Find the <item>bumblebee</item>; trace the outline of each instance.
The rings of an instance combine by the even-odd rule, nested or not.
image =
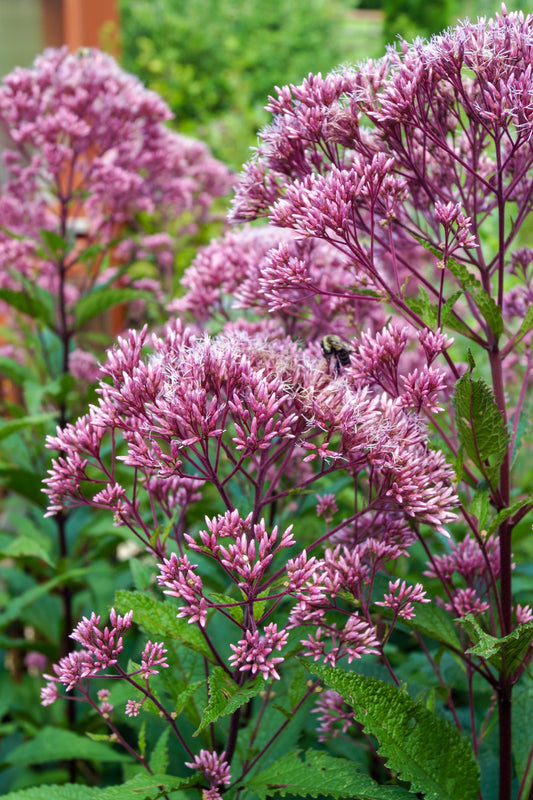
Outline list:
[[[333,357],[335,362],[336,374],[340,375],[342,368],[350,365],[350,353],[353,352],[353,347],[348,343],[335,334],[331,334],[325,336],[321,341],[321,347],[324,357],[328,362]]]

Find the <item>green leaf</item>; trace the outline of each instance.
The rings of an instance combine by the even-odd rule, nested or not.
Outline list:
[[[33,537],[22,535],[18,535],[11,540],[7,546],[0,547],[0,556],[11,558],[36,558],[43,561],[50,566],[54,566],[55,562],[50,553],[50,542],[43,536],[43,541],[36,541]]]
[[[489,484],[493,485],[497,481],[499,469],[507,453],[509,442],[509,436],[501,412],[497,406],[492,392],[483,379],[473,379],[470,372],[466,372],[457,382],[453,402],[459,439],[469,457],[478,468]]]
[[[441,309],[440,323],[442,327],[447,324],[449,319],[451,319],[450,327],[451,327],[457,330],[457,326],[455,321],[452,316],[453,307],[457,301],[465,293],[462,291],[457,291],[452,294],[444,304]],[[458,324],[460,328],[461,323]]]
[[[412,297],[405,297],[404,300],[408,307],[418,315],[429,328],[433,328],[437,327],[438,319],[438,304],[431,304],[427,293],[424,288],[418,285],[419,295]],[[444,303],[441,309],[441,319],[440,323],[442,326],[446,322],[448,327],[470,339],[474,338],[472,333],[465,324],[461,321],[460,317],[453,313],[453,306],[462,292],[456,292]]]
[[[196,681],[187,684],[185,689],[177,695],[176,700],[175,712],[179,715],[183,710],[186,706],[190,712],[191,708],[189,701],[200,688],[206,685],[206,680],[205,680]]]
[[[27,470],[16,468],[11,465],[12,464],[0,463],[0,484],[8,490],[20,495],[41,508],[46,508],[48,500],[43,491],[42,476],[33,472]]]
[[[178,640],[185,646],[198,653],[210,660],[214,660],[213,655],[201,633],[195,625],[190,625],[186,621],[176,618],[176,607],[168,603],[163,603],[154,599],[149,595],[131,591],[121,590],[116,593],[116,607],[119,613],[123,614],[132,609],[134,613],[134,621],[146,631],[167,638]]]
[[[450,256],[447,260],[446,266],[449,270],[458,280],[461,286],[467,294],[469,294],[490,328],[496,339],[500,337],[503,332],[503,320],[501,310],[494,300],[482,287],[481,282],[474,277],[466,268],[466,267]]]
[[[7,288],[0,288],[0,299],[16,310],[36,320],[41,322],[48,327],[53,328],[55,322],[53,314],[49,306],[35,295],[35,286],[31,295],[22,292]]]
[[[289,689],[289,700],[291,709],[294,709],[303,698],[307,692],[308,688],[306,679],[307,673],[303,665],[298,665],[295,673],[291,681]]]
[[[160,736],[150,756],[149,766],[153,773],[166,773],[169,761],[168,752],[168,740],[170,732],[170,727],[167,727]]]
[[[5,356],[0,356],[0,373],[17,385],[22,385],[27,382],[37,382],[37,378],[29,368],[22,364],[20,364],[14,360]]]
[[[525,656],[528,652],[533,640],[533,622],[519,625],[505,637],[499,638],[495,637],[483,630],[473,613],[457,619],[474,644],[466,652],[480,657],[488,661],[499,671],[503,670],[505,675],[509,675],[522,665]]]
[[[243,623],[244,615],[243,607],[239,605],[235,605],[235,598],[225,594],[217,592],[210,592],[209,599],[213,601],[218,605],[225,607],[225,611],[239,624]],[[259,605],[263,606],[265,605],[256,603],[254,606],[254,614],[258,604]]]
[[[416,604],[416,613],[414,618],[410,620],[404,619],[399,619],[398,623],[405,626],[456,650],[462,650],[461,645],[453,618],[442,608],[433,603],[425,604]]]
[[[524,442],[527,448],[529,446],[531,429],[531,414],[530,409],[526,406],[521,406],[520,414],[516,428],[513,451],[511,459],[511,464],[513,467],[519,452]],[[516,421],[511,417],[510,423],[514,425]]]
[[[466,267],[449,255],[446,262],[446,268],[458,279],[463,291],[454,293],[444,305],[441,311],[441,325],[447,320],[449,327],[469,338],[474,338],[472,334],[462,321],[459,315],[451,315],[452,307],[460,294],[467,293],[472,299],[497,339],[503,331],[503,321],[501,310],[494,300],[483,288],[479,280],[469,273]],[[431,244],[421,237],[414,237],[426,250],[430,252],[442,263],[443,257],[442,251]],[[424,321],[432,328],[431,320],[426,320],[423,316]],[[435,310],[435,322],[437,318]]]
[[[139,730],[138,737],[138,750],[143,758],[146,756],[146,720],[143,720]],[[130,669],[130,664],[128,664],[128,671],[134,671]]]
[[[88,800],[102,800],[101,790],[78,784],[64,784],[62,785],[50,784],[49,784],[8,793],[3,795],[4,800],[52,800]]]
[[[517,342],[523,338],[533,327],[533,306],[530,305],[515,336],[515,342]]]
[[[45,258],[51,254],[54,259],[61,258],[68,251],[68,242],[58,233],[52,230],[42,228],[40,231],[41,238],[48,252],[45,254]]]
[[[61,728],[47,727],[41,729],[34,739],[24,743],[10,752],[5,759],[6,763],[22,766],[36,765],[58,760],[80,759],[101,762],[130,762],[132,757],[100,742],[92,742],[89,738]]]
[[[533,504],[533,500],[530,498],[523,498],[517,501],[507,508],[500,511],[489,524],[486,530],[486,534],[487,536],[491,534],[506,520],[525,506]]]
[[[14,434],[21,430],[28,428],[35,430],[36,426],[49,422],[57,416],[56,412],[48,412],[26,416],[16,419],[5,421],[7,420],[0,420],[0,441]]]
[[[171,517],[167,522],[164,527],[162,525],[158,525],[149,540],[155,549],[158,543],[158,542],[163,545],[170,534],[177,519],[182,512],[181,506],[177,505]]]
[[[99,800],[154,800],[159,797],[163,797],[171,792],[173,797],[176,797],[175,790],[181,788],[185,788],[196,785],[199,779],[195,776],[191,778],[178,777],[162,774],[151,775],[143,771],[121,785],[112,786],[100,791]]]
[[[405,301],[410,308],[421,317],[424,322],[428,327],[432,328],[436,327],[438,316],[438,309],[436,305],[431,304],[429,297],[426,291],[422,286],[418,286],[418,295],[411,297],[406,297]]]
[[[478,521],[479,531],[484,531],[490,518],[491,509],[490,506],[490,496],[487,488],[477,489],[468,510]]]
[[[216,721],[221,717],[231,714],[263,690],[267,684],[262,677],[258,676],[252,682],[241,688],[232,680],[222,668],[217,666],[213,670],[208,680],[209,692],[209,702],[204,711],[201,722],[194,735],[198,735],[206,726]]]
[[[148,292],[134,289],[106,288],[99,287],[92,292],[80,298],[76,305],[75,312],[75,323],[77,328],[83,327],[94,317],[118,305],[126,304],[134,300],[143,299],[150,299],[150,295]]]
[[[128,559],[129,568],[130,568],[135,589],[142,593],[149,588],[153,577],[153,565],[145,563],[137,557]]]
[[[23,609],[45,596],[56,586],[66,582],[86,576],[89,570],[84,568],[76,568],[58,575],[44,583],[35,585],[19,596],[10,598],[9,605],[4,612],[0,614],[0,630],[20,616]]]
[[[402,779],[411,783],[411,793],[421,792],[427,800],[477,800],[480,785],[479,768],[467,739],[452,725],[420,704],[413,701],[405,691],[374,678],[369,678],[343,670],[314,664],[312,669],[328,686],[336,691],[353,707],[356,720],[363,726],[365,733],[375,736],[379,743],[378,753],[387,760],[389,768],[398,773]]]
[[[512,697],[512,731],[513,755],[519,784],[521,782],[528,766],[531,744],[531,721],[533,717],[533,681],[528,677],[526,682],[515,687]],[[530,767],[523,794],[524,797],[529,797],[533,780],[533,765],[529,765]]]
[[[351,798],[355,800],[408,800],[414,796],[401,787],[380,786],[368,776],[358,773],[353,762],[340,758],[333,757],[322,751],[307,751],[302,758],[297,750],[288,754],[245,783],[248,789],[258,794],[262,800],[274,794],[284,796],[288,794],[315,798],[323,796],[344,800]]]

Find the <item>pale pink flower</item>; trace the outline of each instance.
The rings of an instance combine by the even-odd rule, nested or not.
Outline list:
[[[213,787],[228,785],[231,781],[231,775],[229,765],[225,759],[225,750],[219,755],[214,751],[202,749],[199,755],[195,755],[192,762],[184,762],[188,768],[199,770],[205,777]]]
[[[415,585],[407,585],[405,581],[398,579],[395,581],[389,581],[389,592],[384,597],[384,601],[376,601],[375,605],[386,607],[392,610],[396,616],[409,620],[415,616],[415,612],[413,603],[429,603],[430,599],[426,597],[426,592],[420,582]]]

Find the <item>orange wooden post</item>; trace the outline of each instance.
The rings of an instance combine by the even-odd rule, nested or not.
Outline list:
[[[44,41],[47,46],[58,46],[66,44],[72,52],[82,47],[102,47],[102,32],[106,38],[106,45],[113,41],[113,51],[117,51],[119,17],[118,12],[118,0],[41,0],[42,9]]]

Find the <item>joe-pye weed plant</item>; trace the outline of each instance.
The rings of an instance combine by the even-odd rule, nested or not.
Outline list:
[[[213,301],[211,322],[225,320],[218,335],[210,337],[177,321],[155,336],[132,332],[109,352],[96,405],[48,441],[60,453],[46,482],[51,514],[75,506],[107,507],[155,557],[157,582],[146,572],[135,593],[119,592],[107,625],[96,612],[78,624],[72,636],[82,646],[56,664],[42,695],[46,704],[64,696],[90,703],[141,768],[120,791],[144,787],[144,796],[231,798],[283,796],[526,800],[533,791],[530,664],[533,614],[527,602],[531,506],[530,410],[533,251],[526,242],[533,193],[533,18],[503,10],[495,19],[463,24],[427,42],[402,43],[381,60],[281,88],[268,104],[274,121],[261,135],[257,155],[244,172],[232,209],[235,222],[267,216],[281,242],[265,254],[254,287],[244,269],[233,283],[222,257],[218,282],[198,257],[181,307],[191,309],[203,290]],[[150,637],[142,653],[123,654],[123,637],[135,620]],[[318,339],[341,332],[342,359],[323,359]],[[239,236],[219,243],[225,257],[232,248],[237,270],[253,252],[248,231],[246,257],[238,261]],[[133,736],[119,701],[132,723],[144,720]],[[317,260],[319,245],[330,254]],[[216,244],[208,253],[216,265]]]
[[[29,69],[16,69],[0,83],[0,132],[2,168],[0,191],[0,484],[3,504],[0,522],[0,588],[2,760],[0,795],[9,787],[31,785],[33,772],[29,765],[44,763],[39,746],[21,761],[11,757],[24,740],[31,739],[45,724],[35,687],[35,670],[69,651],[69,635],[76,620],[106,592],[113,598],[112,579],[123,585],[128,573],[127,565],[116,563],[117,543],[111,519],[100,525],[93,515],[43,517],[47,505],[40,483],[51,458],[45,447],[46,435],[76,417],[91,399],[99,361],[127,319],[157,318],[169,295],[175,251],[211,220],[213,200],[230,189],[230,172],[199,142],[173,133],[164,125],[171,115],[165,103],[104,53],[87,49],[74,54],[65,49],[45,51]],[[75,729],[75,705],[63,707],[69,712],[69,728]],[[174,238],[168,234],[170,216]],[[140,274],[138,258],[145,260]]]

